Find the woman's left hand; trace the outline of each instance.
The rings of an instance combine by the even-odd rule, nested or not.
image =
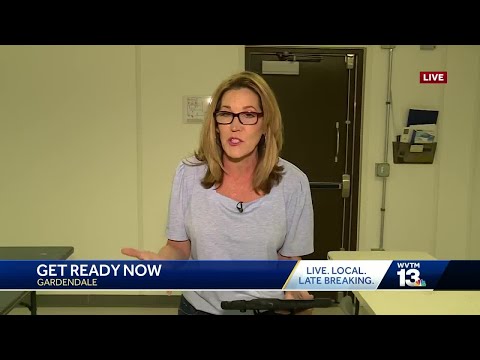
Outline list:
[[[287,291],[286,290],[284,299],[289,300],[310,300],[314,298],[314,296],[307,291]],[[306,309],[295,314],[298,315],[313,315],[313,309]]]

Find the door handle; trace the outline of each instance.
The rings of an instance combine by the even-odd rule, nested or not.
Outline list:
[[[335,163],[339,162],[338,161],[339,147],[340,138],[339,129],[339,122],[336,122],[336,148]]]
[[[350,175],[348,174],[343,174],[342,177],[342,196],[343,198],[347,198],[350,197]]]
[[[313,189],[340,189],[342,188],[342,184],[341,183],[333,182],[310,182],[310,188]]]

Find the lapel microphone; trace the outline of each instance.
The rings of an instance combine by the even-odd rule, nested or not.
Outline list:
[[[243,213],[243,202],[238,202],[236,206],[237,210],[241,213]]]

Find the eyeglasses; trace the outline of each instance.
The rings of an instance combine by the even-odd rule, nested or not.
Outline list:
[[[239,117],[238,118],[241,124],[246,125],[255,125],[258,121],[259,117],[263,116],[263,112],[246,112],[234,113],[226,111],[218,111],[214,113],[215,120],[219,124],[226,125],[232,123],[235,117]]]

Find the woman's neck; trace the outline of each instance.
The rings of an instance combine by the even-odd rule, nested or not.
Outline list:
[[[256,151],[249,156],[246,157],[239,160],[230,158],[224,154],[223,159],[223,163],[226,175],[234,179],[245,178],[252,178],[257,164],[258,158]]]

